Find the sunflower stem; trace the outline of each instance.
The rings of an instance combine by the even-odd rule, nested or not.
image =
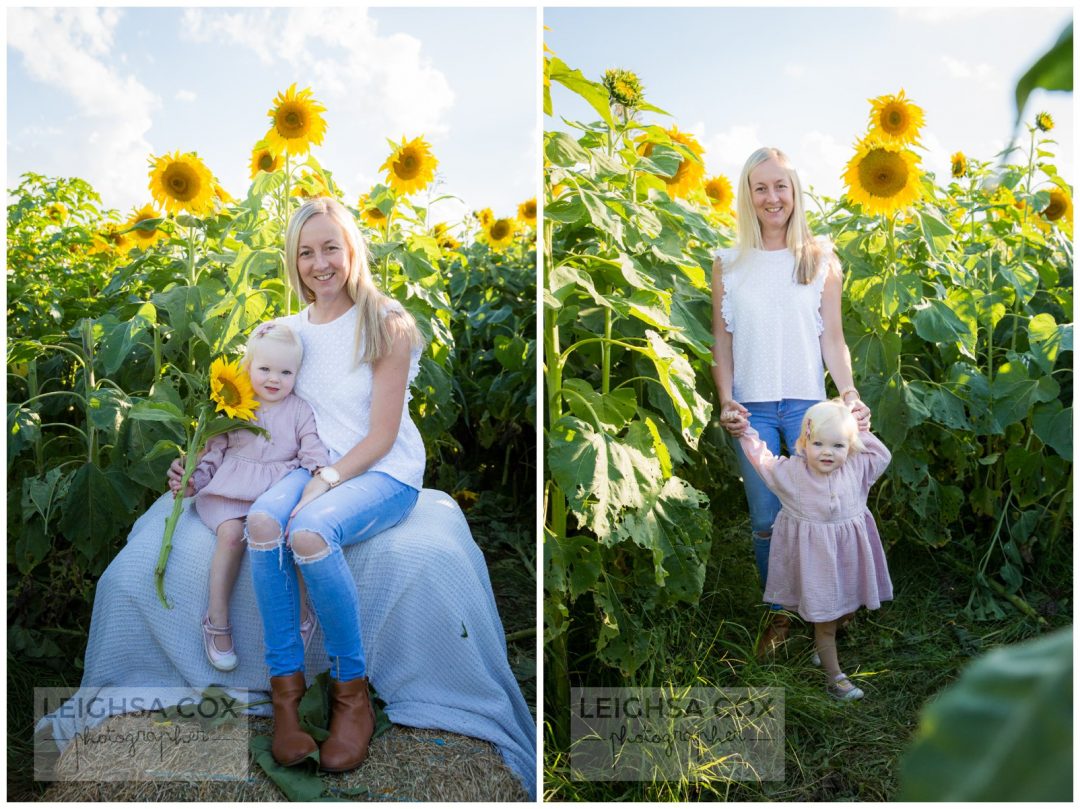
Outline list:
[[[284,194],[282,204],[282,235],[286,234],[289,217],[289,208],[291,176],[290,155],[286,150],[284,157],[285,173],[285,181],[283,187]],[[284,310],[283,314],[287,316],[291,313],[291,286],[288,278],[287,257],[282,264],[283,300]]]
[[[1030,127],[1030,137],[1025,194],[1030,201],[1032,191],[1032,182],[1034,166],[1035,127]],[[1021,238],[1019,254],[1017,260],[1017,268],[1023,272],[1027,241],[1026,228],[1030,203],[1025,203],[1022,219]],[[1016,318],[1013,319],[1011,341],[1011,351],[1016,352],[1017,333]],[[1014,302],[1014,312],[1019,316],[1022,304],[1020,295],[1018,290]]]
[[[173,508],[166,521],[159,555],[155,568],[155,586],[161,604],[166,608],[171,609],[172,605],[168,603],[164,590],[164,577],[168,559],[171,553],[173,536],[183,509],[184,493],[196,467],[203,440],[207,412],[204,406],[200,411],[198,421],[184,457],[184,472],[181,479],[179,489],[174,497]]]

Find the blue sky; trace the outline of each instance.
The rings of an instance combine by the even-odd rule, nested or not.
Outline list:
[[[949,176],[949,156],[958,150],[973,158],[989,160],[1007,144],[1013,130],[1015,81],[1051,45],[1071,17],[1071,8],[987,8],[948,6],[937,8],[555,8],[544,10],[545,43],[570,67],[597,81],[608,67],[635,70],[645,87],[646,99],[673,116],[645,116],[642,120],[693,132],[706,150],[704,157],[708,176],[721,172],[734,182],[747,156],[760,145],[777,146],[790,154],[804,183],[831,197],[842,193],[841,173],[853,154],[853,144],[866,130],[871,98],[901,90],[925,111],[923,165],[941,178]],[[1039,110],[1054,116],[1058,170],[1073,183],[1073,96],[1039,91],[1031,96],[1025,117],[1030,121]],[[592,121],[597,117],[590,107],[558,85],[552,85],[555,118],[546,118],[545,129],[563,127],[557,118]]]
[[[530,8],[267,9],[253,8],[138,8],[8,9],[7,184],[12,189],[23,171],[85,178],[102,196],[104,205],[123,212],[149,201],[147,157],[177,150],[197,152],[232,195],[240,197],[248,190],[251,149],[270,127],[268,112],[276,95],[293,83],[310,89],[326,109],[327,137],[312,153],[334,176],[350,203],[383,178],[379,168],[390,152],[386,139],[425,135],[439,161],[440,192],[460,196],[462,203],[442,203],[435,216],[453,221],[469,210],[490,206],[497,215],[515,215],[518,203],[537,195],[536,9]]]

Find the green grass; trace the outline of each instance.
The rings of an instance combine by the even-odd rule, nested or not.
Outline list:
[[[897,796],[900,763],[917,727],[922,706],[955,678],[970,660],[997,645],[1013,643],[1071,622],[1071,604],[1059,611],[1045,628],[1018,614],[1001,621],[977,622],[963,613],[969,595],[968,582],[945,567],[931,551],[911,546],[889,550],[894,600],[876,611],[860,610],[854,623],[837,638],[840,665],[866,693],[865,700],[841,704],[825,695],[826,675],[811,664],[812,626],[795,619],[789,642],[773,657],[759,663],[751,653],[766,619],[746,531],[739,526],[724,530],[716,537],[703,597],[697,607],[680,610],[666,633],[671,658],[634,677],[635,683],[725,687],[771,686],[785,689],[786,738],[785,775],[783,782],[745,782],[595,783],[571,781],[566,754],[552,749],[550,732],[545,743],[545,796],[546,800],[597,801],[733,800],[738,801],[889,801]],[[580,685],[606,685],[581,672]],[[1071,592],[1071,581],[1060,584]]]

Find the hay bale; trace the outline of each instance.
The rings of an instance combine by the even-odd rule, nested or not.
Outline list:
[[[350,773],[320,775],[328,796],[345,795],[352,801],[526,801],[526,793],[493,746],[487,742],[443,731],[394,726],[373,740],[367,762]],[[119,757],[113,747],[71,744],[55,765],[59,777],[76,777],[81,780],[58,781],[43,794],[42,801],[211,801],[216,802],[283,801],[288,799],[247,753],[247,733],[237,733],[235,743],[244,745],[247,777],[238,770],[238,780],[162,780],[153,773],[195,771],[200,767],[198,745],[179,745],[150,760],[135,748],[132,756]],[[152,715],[145,713],[114,716],[94,730],[100,734],[131,738],[155,730]],[[250,736],[272,734],[272,720],[253,716],[249,721]]]

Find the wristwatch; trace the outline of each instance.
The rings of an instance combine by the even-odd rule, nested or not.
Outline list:
[[[340,483],[341,479],[340,473],[332,466],[321,467],[317,474],[324,482],[328,483],[331,489]]]

